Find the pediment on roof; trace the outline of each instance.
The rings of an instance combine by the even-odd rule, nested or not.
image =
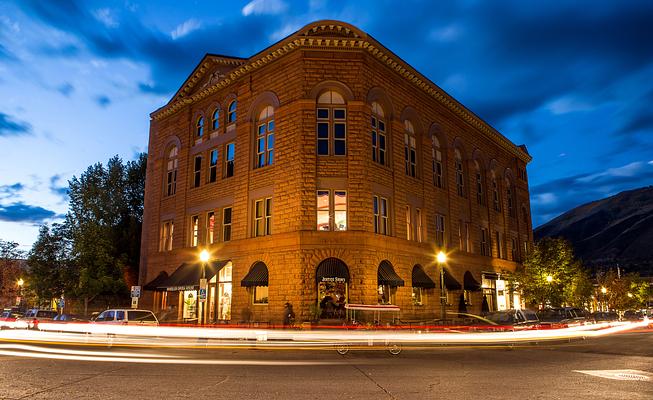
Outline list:
[[[170,103],[189,97],[222,81],[229,73],[229,72],[245,63],[245,59],[207,54],[198,65],[170,101]]]
[[[300,37],[311,37],[318,36],[335,37],[350,38],[354,39],[363,38],[367,36],[364,32],[351,25],[338,21],[327,20],[323,21],[318,21],[308,25],[303,28],[296,35]]]

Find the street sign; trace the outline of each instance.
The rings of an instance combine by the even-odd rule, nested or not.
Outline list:
[[[207,298],[207,279],[200,279],[199,296],[199,301],[201,302],[205,302]]]
[[[131,297],[134,298],[139,298],[141,295],[141,286],[131,286]]]
[[[138,299],[140,298],[136,297],[132,297],[131,308],[136,309],[134,308],[138,308]]]

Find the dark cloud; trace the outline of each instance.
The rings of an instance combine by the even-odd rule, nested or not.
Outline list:
[[[32,133],[32,129],[31,125],[27,122],[15,120],[10,116],[4,113],[0,112],[0,137],[2,137],[28,135]]]
[[[108,96],[104,95],[99,95],[95,97],[95,101],[100,107],[104,108],[111,104],[111,100]]]
[[[54,212],[38,206],[29,205],[22,202],[15,202],[8,205],[0,205],[0,221],[15,222],[25,222],[29,223],[40,224],[57,216],[58,215]]]
[[[51,176],[49,182],[49,188],[51,192],[59,197],[64,201],[68,201],[69,197],[69,191],[68,193],[69,188],[67,184],[63,179],[61,175],[57,174]]]
[[[57,87],[57,91],[63,95],[63,96],[68,97],[73,93],[75,89],[73,85],[69,82],[65,82]]]

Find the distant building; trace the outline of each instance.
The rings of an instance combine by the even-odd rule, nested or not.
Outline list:
[[[342,317],[343,303],[394,304],[400,307],[402,320],[439,318],[441,293],[446,294],[448,311],[457,312],[463,298],[469,312],[508,307],[520,302],[500,278],[502,272],[513,271],[532,244],[531,218],[526,168],[530,156],[370,36],[355,27],[338,21],[317,21],[247,59],[209,54],[205,56],[170,102],[151,114],[140,280],[146,290],[141,305],[152,305],[156,310],[176,305],[179,318],[190,321],[202,314],[204,321],[281,321],[285,302],[291,302],[299,320]],[[205,270],[208,286],[206,306],[197,307],[201,263],[197,257],[203,248],[212,254]],[[434,256],[441,250],[449,255],[441,269]]]

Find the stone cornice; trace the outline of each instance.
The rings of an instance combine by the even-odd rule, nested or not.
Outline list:
[[[187,97],[181,95],[181,89],[177,96],[178,100],[173,101],[150,115],[155,120],[159,120],[176,112],[185,106],[195,103],[224,88],[244,76],[298,49],[329,49],[366,51],[396,73],[435,99],[472,126],[480,131],[524,162],[528,163],[533,159],[499,132],[469,110],[428,79],[372,38],[361,35],[355,30],[345,24],[322,24],[304,28],[301,33],[293,35],[286,39],[245,61],[220,59],[223,61],[232,61],[234,65],[241,64],[214,84],[207,87]],[[186,85],[183,89],[184,94],[189,92],[208,70],[210,66],[210,60],[206,60],[187,81]],[[318,34],[325,36],[311,36]]]

